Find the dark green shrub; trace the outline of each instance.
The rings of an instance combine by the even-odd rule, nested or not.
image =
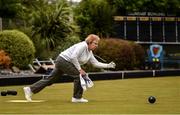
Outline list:
[[[33,63],[32,62],[34,58],[35,49],[33,44],[31,40],[30,40],[28,36],[21,32],[17,30],[5,30],[1,32],[0,33],[0,49],[1,49],[8,53],[10,57],[12,60],[12,65],[15,66],[16,66],[22,69],[26,69],[27,68],[29,63]]]
[[[133,49],[135,53],[135,63],[134,67],[137,68],[143,69],[143,68],[145,61],[145,51],[142,46],[134,42],[130,42],[132,47],[133,47]]]
[[[139,52],[135,50],[139,48],[140,48],[138,44],[134,45],[136,43],[131,43],[131,42],[119,39],[101,39],[98,49],[95,52],[95,54],[106,60],[109,62],[114,61],[116,64],[116,70],[125,70],[134,69],[139,63],[139,57],[143,57],[143,53],[137,53]],[[133,48],[136,47],[138,48]]]

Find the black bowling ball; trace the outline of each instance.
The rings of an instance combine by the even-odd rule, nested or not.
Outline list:
[[[154,103],[156,102],[156,98],[154,96],[150,96],[148,99],[149,103],[153,104]]]

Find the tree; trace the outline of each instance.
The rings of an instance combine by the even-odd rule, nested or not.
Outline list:
[[[108,3],[116,10],[115,14],[118,15],[128,15],[126,14],[134,12],[138,11],[138,7],[142,5],[142,0],[107,0]]]
[[[72,8],[71,8],[66,0],[61,0],[57,1],[53,0],[43,0],[34,0],[32,1],[25,1],[23,2],[23,6],[25,7],[23,11],[22,16],[24,15],[24,21],[25,19],[28,26],[29,28],[30,26],[30,32],[27,32],[29,36],[30,36],[34,43],[36,48],[36,57],[43,59],[49,57],[58,46],[62,44],[65,40],[66,39],[73,34],[75,35],[78,27],[74,22],[73,19]]]
[[[21,8],[21,1],[19,0],[0,0],[0,30],[2,30],[2,18],[14,18],[18,13]]]
[[[144,12],[149,13],[147,12],[163,13],[167,15],[170,14],[176,15],[180,14],[180,1],[178,0],[107,0],[109,4],[115,8],[116,10],[116,15],[128,15],[129,13],[138,12]]]
[[[178,0],[167,0],[165,4],[165,13],[168,14],[177,14],[175,15],[180,16],[180,1]]]
[[[87,36],[87,34],[88,34],[92,33],[97,34],[102,37],[106,37],[111,35],[112,33],[113,14],[113,11],[109,4],[106,1],[102,0],[83,0],[76,9],[76,20],[81,29],[81,31],[80,36],[81,34],[83,38]]]
[[[67,35],[73,31],[73,27],[70,25],[72,24],[70,20],[71,11],[68,5],[65,1],[60,1],[59,3],[55,4],[47,4],[49,3],[44,1],[41,7],[37,7],[36,12],[33,12],[32,15],[32,38],[33,38],[37,35],[39,35],[43,43],[45,43],[47,49],[49,50],[55,48],[55,47],[60,40],[61,39],[65,38]]]
[[[21,9],[21,1],[19,0],[0,0],[0,17],[5,18],[12,18],[16,16],[17,14],[19,9]]]

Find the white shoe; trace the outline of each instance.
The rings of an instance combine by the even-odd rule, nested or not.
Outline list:
[[[33,100],[31,99],[32,93],[30,87],[25,87],[23,88],[25,96],[25,97],[27,101],[31,102]]]
[[[72,97],[72,102],[77,103],[87,103],[89,101],[87,99],[81,98],[79,99]]]

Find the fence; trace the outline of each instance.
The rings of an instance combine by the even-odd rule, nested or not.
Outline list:
[[[168,44],[180,44],[180,18],[178,17],[150,17],[132,16],[116,16],[114,17],[115,23],[115,29],[116,33],[115,37],[122,38],[128,40],[136,41],[136,42],[144,44],[149,44],[155,42],[155,43]]]

